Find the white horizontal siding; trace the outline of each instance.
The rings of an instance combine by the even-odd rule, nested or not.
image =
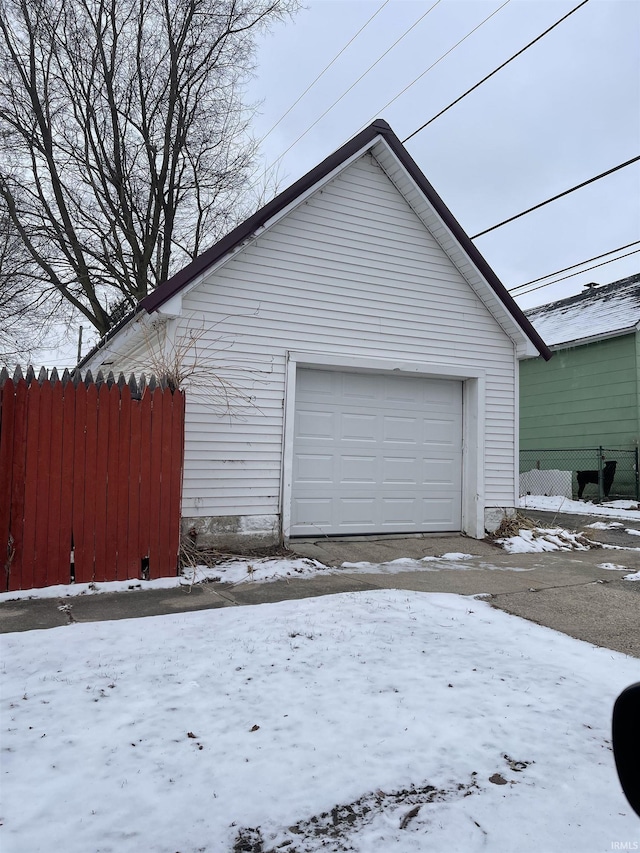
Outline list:
[[[537,355],[533,345],[525,339],[522,331],[508,310],[469,259],[435,209],[409,176],[386,142],[380,141],[372,150],[381,166],[395,186],[400,187],[409,204],[416,212],[438,243],[446,248],[453,262],[475,291],[482,294],[488,309],[518,345],[519,355]]]
[[[346,368],[354,356],[480,367],[487,371],[486,432],[486,504],[509,504],[513,502],[514,402],[514,346],[371,156],[364,156],[183,297],[183,319],[178,322],[178,339],[190,325],[212,329],[198,342],[199,359],[254,398],[255,408],[241,407],[236,418],[222,417],[195,388],[188,390],[184,493],[185,514],[204,516],[279,513],[286,351],[298,350],[343,356]],[[255,376],[245,371],[249,365],[267,372]],[[216,348],[229,347],[217,357]]]

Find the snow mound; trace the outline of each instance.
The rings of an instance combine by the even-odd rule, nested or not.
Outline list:
[[[208,567],[200,565],[185,571],[184,583],[216,582],[238,584],[249,582],[267,582],[298,577],[303,577],[331,571],[326,565],[314,559],[306,558],[272,558],[244,559],[239,558],[226,561],[213,567]]]
[[[640,520],[640,504],[633,500],[619,500],[596,504],[586,501],[570,500],[560,496],[526,495],[519,499],[519,507],[523,509],[533,509],[574,514],[616,518],[630,520]]]
[[[576,534],[561,528],[537,528],[519,530],[519,535],[497,539],[496,543],[509,553],[535,553],[558,550],[563,551],[581,550],[585,551],[597,546],[580,534]]]

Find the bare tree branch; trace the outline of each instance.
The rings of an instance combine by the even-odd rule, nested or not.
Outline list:
[[[252,70],[256,35],[293,12],[299,0],[0,0],[0,199],[11,224],[12,239],[20,242],[39,292],[55,292],[104,334],[115,321],[113,306],[133,305],[215,240],[252,207],[246,191],[254,167],[255,145],[248,132],[251,111],[242,101],[242,88]]]
[[[46,291],[34,280],[32,263],[23,242],[16,233],[6,209],[0,201],[0,365],[11,366],[22,361],[27,364],[36,349],[44,344],[55,317],[59,318],[60,298],[52,288]]]

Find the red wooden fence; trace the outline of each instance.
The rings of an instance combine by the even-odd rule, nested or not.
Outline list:
[[[0,590],[28,589],[60,584],[162,577],[176,575],[179,548],[184,431],[184,394],[159,385],[154,381],[107,377],[64,373],[61,380],[54,370],[49,378],[43,368],[37,379],[30,368],[25,377],[18,370],[11,379],[4,370],[0,375]]]

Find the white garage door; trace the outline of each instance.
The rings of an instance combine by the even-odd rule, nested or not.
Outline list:
[[[300,369],[297,373],[292,498],[291,535],[350,534],[455,531],[461,528],[462,410],[462,382],[377,374]]]

